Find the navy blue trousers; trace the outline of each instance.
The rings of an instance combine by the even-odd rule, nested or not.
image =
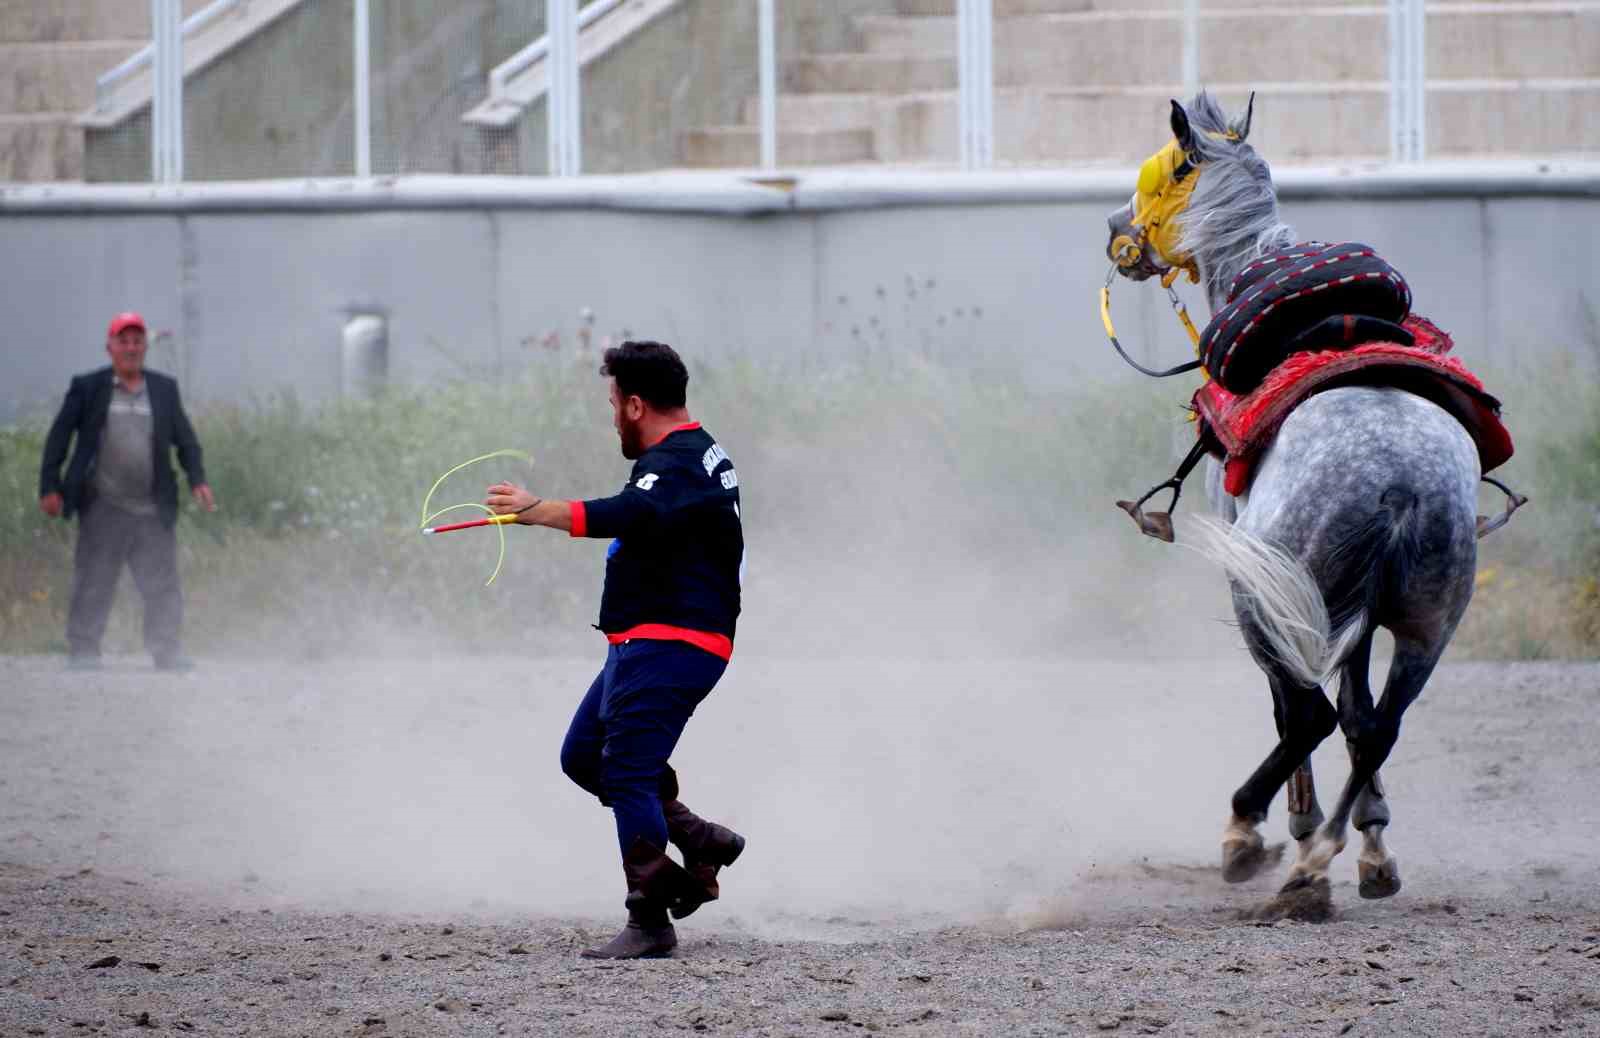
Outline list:
[[[605,665],[584,696],[571,722],[561,750],[561,767],[567,776],[614,811],[620,848],[624,854],[639,836],[664,851],[669,843],[660,794],[660,778],[690,716],[726,670],[726,660],[679,641],[634,640],[610,646]]]

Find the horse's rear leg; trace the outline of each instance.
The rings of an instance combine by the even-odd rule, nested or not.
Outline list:
[[[1288,781],[1287,792],[1290,834],[1296,841],[1297,859],[1304,859],[1311,849],[1313,843],[1312,838],[1325,818],[1316,797],[1312,764],[1309,758],[1292,773]]]
[[[1362,833],[1363,847],[1357,863],[1360,896],[1369,899],[1378,899],[1392,896],[1401,890],[1401,879],[1396,859],[1386,848],[1383,837],[1390,817],[1388,806],[1379,775],[1375,773],[1356,798],[1352,818],[1353,824]]]
[[[1423,689],[1442,653],[1443,641],[1421,641],[1397,635],[1394,655],[1382,696],[1374,708],[1369,695],[1364,681],[1340,699],[1351,762],[1351,772],[1332,815],[1314,837],[1312,853],[1295,866],[1285,890],[1326,878],[1327,866],[1344,846],[1347,828],[1359,801],[1362,807],[1356,823],[1363,830],[1364,848],[1358,865],[1364,897],[1385,897],[1399,891],[1398,868],[1384,846],[1382,836],[1388,821],[1388,807],[1376,775],[1397,742],[1402,715]]]
[[[1264,761],[1235,793],[1232,802],[1233,814],[1225,829],[1222,846],[1222,873],[1227,882],[1242,882],[1281,859],[1281,846],[1267,848],[1257,828],[1265,820],[1271,801],[1292,775],[1297,779],[1290,791],[1291,832],[1300,839],[1299,825],[1313,831],[1322,814],[1316,804],[1308,756],[1337,725],[1337,713],[1318,686],[1299,686],[1270,655],[1252,652],[1270,680],[1280,740]],[[1261,644],[1245,622],[1246,641],[1253,647]]]
[[[1353,808],[1352,823],[1363,835],[1363,847],[1357,863],[1360,896],[1371,899],[1390,897],[1399,891],[1401,883],[1397,862],[1384,845],[1384,833],[1390,821],[1390,811],[1379,773],[1374,772],[1372,779],[1358,793]],[[1359,716],[1372,713],[1373,707],[1369,676],[1373,633],[1369,631],[1354,648],[1342,667],[1338,701],[1341,726],[1345,732],[1353,766],[1356,752],[1354,738],[1360,729]]]
[[[1296,842],[1297,858],[1303,859],[1311,847],[1311,838],[1325,819],[1316,795],[1312,762],[1309,756],[1289,777],[1287,785],[1288,829],[1291,836]],[[1280,723],[1280,738],[1283,733]]]

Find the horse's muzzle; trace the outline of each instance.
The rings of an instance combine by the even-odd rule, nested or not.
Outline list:
[[[1109,234],[1106,253],[1121,275],[1133,281],[1142,281],[1165,272],[1152,259],[1154,251],[1146,240],[1142,230],[1132,223],[1132,202],[1110,214],[1107,219]]]

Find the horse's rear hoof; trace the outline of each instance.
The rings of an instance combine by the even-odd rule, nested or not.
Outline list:
[[[1285,846],[1282,842],[1267,847],[1257,834],[1254,841],[1234,840],[1227,841],[1223,844],[1222,876],[1227,883],[1239,883],[1251,879],[1267,868],[1274,866],[1280,862],[1283,856]]]
[[[1359,896],[1365,899],[1381,899],[1390,897],[1398,893],[1402,885],[1396,860],[1391,857],[1380,863],[1358,862]]]

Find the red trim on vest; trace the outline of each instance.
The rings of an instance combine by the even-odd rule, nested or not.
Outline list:
[[[571,519],[570,536],[576,538],[586,536],[587,532],[586,510],[584,504],[581,500],[574,500],[569,502],[570,515]]]
[[[726,661],[731,659],[734,643],[725,635],[662,624],[647,623],[634,626],[623,632],[606,634],[607,641],[613,645],[636,639],[647,640],[681,641],[713,654]]]

